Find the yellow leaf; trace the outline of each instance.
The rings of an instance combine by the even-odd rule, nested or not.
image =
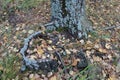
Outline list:
[[[44,53],[43,49],[40,48],[42,47],[37,47],[37,52],[40,56],[41,55]]]
[[[103,53],[107,53],[109,52],[105,49],[99,48],[99,52]]]
[[[115,75],[110,75],[112,76],[107,79],[109,80],[117,80],[117,79]]]
[[[1,64],[0,66],[0,70],[3,70],[3,66]]]

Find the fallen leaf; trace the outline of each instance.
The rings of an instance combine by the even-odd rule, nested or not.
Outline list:
[[[57,76],[55,75],[49,78],[51,79],[48,80],[57,80]]]
[[[67,49],[65,50],[67,54],[71,54],[71,52]]]
[[[35,31],[33,30],[29,30],[28,33],[31,34]]]
[[[75,73],[74,71],[70,70],[69,73],[72,77]]]
[[[40,46],[37,46],[37,52],[40,56],[41,55],[44,53],[43,48],[42,50]]]
[[[100,48],[97,50],[102,53],[108,53],[108,51],[106,49]]]
[[[117,80],[116,76],[115,75],[111,75],[108,79],[109,80]]]
[[[106,43],[105,45],[106,49],[112,49],[111,44],[110,43]]]
[[[48,44],[52,44],[52,40],[48,40]]]
[[[8,40],[6,36],[4,37],[3,38],[4,42],[8,42],[6,41]]]
[[[2,42],[0,42],[0,48],[2,46]]]
[[[73,61],[72,66],[76,66],[78,61],[78,60],[74,58]]]
[[[53,47],[48,46],[47,49],[50,51],[54,50],[51,48]]]

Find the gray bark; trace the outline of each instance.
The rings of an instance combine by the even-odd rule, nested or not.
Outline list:
[[[69,32],[70,33],[77,37],[78,38],[83,38],[83,37],[87,38],[87,32],[92,29],[91,28],[86,18],[85,11],[85,0],[51,0],[51,20],[52,22],[48,24],[44,25],[48,28],[46,29],[55,30],[56,28],[63,27],[67,27]],[[41,35],[43,34],[41,32],[37,32],[33,34],[32,35],[25,39],[24,45],[20,52],[23,57],[24,63],[23,68],[22,66],[21,70],[24,71],[26,67],[31,68],[36,70],[41,69],[41,63],[45,63],[47,62],[48,64],[48,62],[52,63],[54,62],[50,62],[54,60],[50,59],[42,59],[34,60],[30,59],[25,55],[27,50],[29,47],[29,43],[31,40],[31,39]],[[80,68],[86,67],[88,65],[86,60],[84,56],[82,55],[84,54],[78,53],[78,57],[81,59],[84,59],[79,63],[78,63],[77,67]],[[46,64],[48,67],[46,68],[44,66],[42,67],[46,70],[49,67],[50,66],[54,66],[51,68],[50,67],[51,70],[55,68],[56,65],[54,64],[50,64],[49,66],[47,64]],[[62,62],[61,56],[57,53],[59,57],[58,57],[59,59],[58,60]],[[64,67],[64,63],[62,63],[63,65]],[[39,37],[42,38],[44,37]]]
[[[68,32],[75,36],[75,37],[80,38],[87,38],[87,32],[91,30],[91,27],[86,17],[85,10],[85,0],[51,0],[51,19],[52,23],[48,25],[47,24],[47,29],[51,30],[55,30],[57,28],[62,27],[66,27],[68,28]]]

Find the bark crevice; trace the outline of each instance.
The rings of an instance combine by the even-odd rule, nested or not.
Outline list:
[[[75,36],[75,37],[80,39],[81,38],[87,38],[87,32],[91,30],[92,30],[91,27],[91,26],[88,21],[86,17],[85,10],[85,0],[51,0],[51,21],[54,23],[51,25],[46,26],[47,28],[47,29],[51,30],[55,30],[56,28],[63,27],[67,27],[69,30],[68,29],[69,33],[70,33]]]
[[[63,18],[67,16],[67,12],[68,13],[66,9],[66,5],[65,0],[61,0],[61,9],[63,13],[62,14]]]

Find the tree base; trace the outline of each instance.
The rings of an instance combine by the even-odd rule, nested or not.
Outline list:
[[[65,68],[66,67],[65,65],[65,61],[64,63],[63,57],[65,57],[69,55],[66,54],[66,50],[63,46],[57,45],[56,45],[58,40],[60,39],[54,37],[53,34],[47,33],[50,35],[44,34],[43,33],[39,31],[40,32],[36,32],[28,37],[28,38],[25,39],[23,48],[20,50],[20,52],[23,58],[23,63],[24,63],[21,69],[21,71],[25,71],[27,67],[28,68],[32,70],[37,70],[35,71],[41,70],[46,72],[57,71],[58,67],[62,68],[62,70],[63,68],[66,74],[67,72]],[[62,51],[62,53],[58,51],[55,51],[55,52],[50,55],[52,55],[57,58],[53,59],[49,58],[41,59],[43,58],[39,59],[32,59],[27,57],[27,53],[28,55],[27,51],[30,45],[30,41],[33,39],[37,39],[38,38],[46,40],[50,39],[54,41],[51,41],[55,43],[50,45],[52,46],[56,46],[56,50],[58,48],[59,50],[59,47]],[[86,66],[87,68],[88,63],[86,58],[83,52],[81,51],[79,51],[75,56],[74,54],[75,59],[78,58],[79,60],[79,57],[81,61],[79,62],[75,65],[73,66],[76,67],[77,67],[77,69],[81,70],[85,68]],[[74,55],[72,54],[70,55],[69,56],[70,56]],[[55,35],[58,37],[56,34]],[[56,44],[55,42],[56,40]]]

